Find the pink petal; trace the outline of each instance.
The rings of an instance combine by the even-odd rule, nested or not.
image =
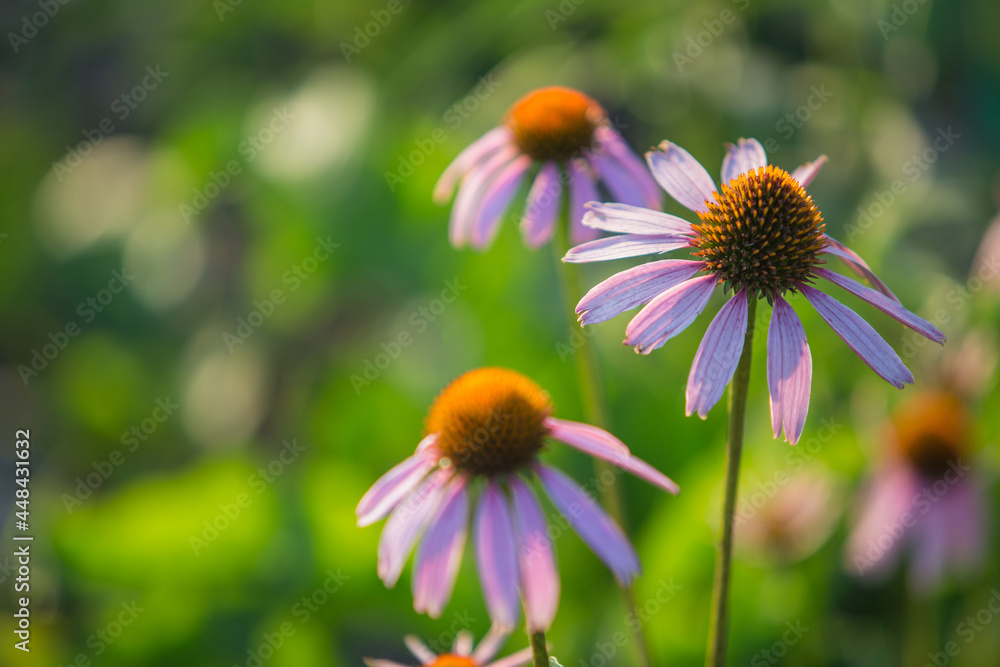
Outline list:
[[[556,221],[562,201],[562,184],[559,169],[555,163],[548,162],[541,169],[535,178],[527,198],[525,216],[521,222],[521,229],[526,243],[529,247],[536,248],[546,243],[553,237]]]
[[[686,416],[697,412],[700,418],[705,419],[709,410],[719,401],[732,378],[740,359],[747,329],[748,303],[746,291],[741,289],[720,310],[709,326],[701,342],[690,371],[686,392]]]
[[[409,667],[409,666],[389,660],[380,659],[364,658],[363,661],[369,667]]]
[[[410,652],[424,665],[428,665],[434,662],[438,657],[420,638],[415,635],[408,635],[404,637],[404,643]]]
[[[607,153],[588,154],[588,159],[595,170],[599,181],[603,183],[614,200],[626,204],[634,206],[644,206],[647,202],[647,197],[641,186],[632,179],[630,175],[620,163]]]
[[[791,174],[800,184],[804,189],[813,180],[823,166],[827,161],[826,155],[821,155],[814,161],[805,163],[794,170]]]
[[[619,526],[606,515],[583,489],[568,477],[553,468],[537,465],[536,471],[550,499],[582,539],[609,568],[621,585],[627,586],[641,570],[637,554]]]
[[[912,544],[912,556],[908,579],[911,586],[918,594],[927,594],[938,589],[945,576],[948,564],[949,548],[949,530],[948,521],[952,518],[942,505],[933,505],[925,513],[918,516],[909,536]]]
[[[828,235],[824,235],[828,243],[822,252],[839,257],[853,272],[872,283],[876,289],[899,304],[899,300],[891,291],[874,273],[863,259],[859,255]]]
[[[544,421],[553,438],[589,455],[602,459],[653,484],[675,495],[680,491],[676,483],[652,466],[632,455],[623,443],[607,431],[591,425],[549,417]]]
[[[528,647],[489,664],[487,667],[519,667],[531,663],[533,659],[533,650]]]
[[[675,144],[664,140],[657,149],[646,154],[647,161],[654,176],[661,186],[677,201],[686,207],[696,212],[703,212],[708,210],[706,202],[714,199],[715,185],[711,177],[701,164],[686,151]]]
[[[468,630],[460,630],[457,634],[452,647],[452,653],[461,656],[469,656],[473,650],[474,640],[472,633]]]
[[[850,573],[858,576],[881,575],[896,561],[906,533],[893,533],[889,530],[894,526],[903,527],[901,520],[904,514],[913,510],[913,495],[919,491],[919,479],[906,465],[894,464],[876,473],[863,497],[860,517],[848,540],[846,554]]]
[[[488,185],[495,177],[500,170],[519,155],[518,149],[513,144],[502,147],[483,161],[476,164],[462,180],[459,191],[451,211],[449,232],[452,245],[457,248],[462,247],[467,241],[470,233],[474,215],[478,208]]]
[[[514,541],[512,524],[506,498],[494,481],[487,480],[478,506],[476,518],[476,545],[477,565],[484,596],[491,619],[501,626],[512,630],[516,626],[520,613],[520,602],[518,594],[518,578],[517,557]]]
[[[454,473],[452,469],[441,469],[428,476],[421,485],[393,510],[383,530],[378,547],[378,575],[388,588],[394,586],[414,545],[437,508],[445,485]]]
[[[956,483],[941,501],[949,517],[948,522],[949,527],[947,541],[951,549],[951,559],[956,567],[963,569],[969,569],[981,564],[985,551],[985,536],[988,535],[986,515],[987,509],[978,480],[967,478]],[[956,464],[962,465],[961,459]],[[971,477],[971,472],[965,473]]]
[[[815,268],[814,273],[841,287],[870,304],[901,323],[935,342],[943,344],[946,340],[946,336],[929,322],[912,313],[896,301],[889,298],[882,293],[861,284],[847,277],[835,273],[824,268]]]
[[[676,335],[689,326],[705,307],[715,287],[717,279],[713,274],[690,279],[665,291],[647,304],[627,326],[625,344],[634,346],[638,353],[646,354],[662,345],[670,338]]]
[[[609,153],[628,171],[634,181],[641,186],[645,194],[645,207],[657,209],[661,207],[662,191],[651,175],[646,165],[631,149],[623,138],[614,130],[607,126],[601,126],[595,132],[599,143]]]
[[[487,185],[478,208],[473,218],[471,233],[471,244],[476,250],[490,245],[495,238],[498,231],[502,215],[521,186],[528,168],[532,165],[532,159],[526,155],[521,155],[498,171],[494,179]]]
[[[409,494],[431,469],[436,466],[440,456],[435,449],[425,449],[398,464],[377,480],[360,501],[356,511],[359,526],[366,526],[383,519],[403,497]],[[436,434],[432,434],[427,437],[436,439]]]
[[[569,165],[570,192],[569,201],[570,231],[570,241],[573,246],[582,243],[598,238],[599,234],[593,230],[582,225],[582,220],[585,210],[585,203],[592,201],[597,201],[601,199],[592,177],[579,160],[570,160]]]
[[[799,288],[821,316],[853,351],[882,378],[900,390],[904,385],[913,383],[913,376],[894,351],[865,320],[833,298],[805,284],[800,284]]]
[[[727,152],[722,164],[722,183],[725,184],[743,173],[767,166],[766,154],[761,144],[755,139],[746,139],[740,138],[737,145],[726,144]]]
[[[517,477],[511,476],[508,480],[514,512],[514,526],[517,543],[521,593],[523,597],[528,628],[531,632],[548,630],[555,616],[559,601],[560,585],[553,549],[548,536],[548,526],[541,508],[534,494],[526,484]]]
[[[412,583],[415,611],[428,614],[432,618],[438,618],[451,596],[460,563],[466,537],[466,526],[468,515],[468,496],[465,488],[466,478],[462,475],[456,475],[444,490],[437,516],[431,524],[418,549],[415,564],[415,572]]]
[[[810,399],[812,367],[811,353],[802,324],[792,308],[782,296],[775,295],[767,342],[767,373],[773,434],[776,439],[784,429],[786,439],[793,445],[797,443],[803,430]]]
[[[444,204],[450,199],[457,183],[475,164],[483,161],[503,146],[511,144],[513,138],[510,130],[502,126],[491,130],[465,148],[445,170],[435,186],[433,193],[433,201],[438,204]]]
[[[690,241],[681,237],[670,235],[654,235],[626,234],[611,237],[603,238],[580,244],[569,250],[562,261],[570,263],[580,263],[611,260],[658,253],[659,254],[690,246]]]
[[[594,287],[581,299],[576,308],[581,323],[585,325],[605,321],[652,299],[657,295],[688,279],[704,267],[704,263],[686,260],[660,260],[645,263],[633,268],[617,273]]]
[[[487,634],[471,654],[471,657],[476,664],[483,665],[488,661],[498,652],[505,642],[509,632],[493,623]]]
[[[619,203],[608,203],[592,202],[587,205],[588,210],[583,219],[583,224],[606,231],[631,234],[668,235],[678,235],[689,236],[693,234],[691,223],[675,216],[644,208],[640,208]]]

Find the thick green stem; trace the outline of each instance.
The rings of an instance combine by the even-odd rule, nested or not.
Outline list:
[[[740,458],[743,444],[746,406],[752,355],[752,348],[755,323],[756,299],[750,299],[748,306],[747,330],[741,357],[729,389],[727,445],[725,455],[726,472],[725,479],[725,493],[721,518],[722,522],[715,571],[712,597],[706,667],[725,667],[728,632],[728,597],[731,571],[734,513],[738,489]]]
[[[534,667],[549,667],[549,661],[546,644],[545,636],[544,632],[539,631],[529,635],[530,639],[530,643],[532,650]]]
[[[577,321],[575,307],[582,297],[584,287],[583,278],[579,265],[561,262],[569,248],[568,227],[563,216],[563,224],[558,226],[553,243],[557,268],[560,278],[570,334],[570,345],[569,354],[573,355],[585,421],[601,428],[608,427],[595,349],[590,340],[590,332],[581,328]],[[618,473],[609,462],[595,458],[594,463],[597,485],[600,490],[602,503],[611,515],[627,533],[627,527],[624,503],[618,480]],[[653,667],[647,641],[641,625],[633,624],[633,636],[639,660],[639,667]],[[622,595],[627,614],[637,608],[632,588],[622,588]]]

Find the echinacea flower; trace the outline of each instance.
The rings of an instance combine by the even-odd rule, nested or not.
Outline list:
[[[493,626],[481,643],[473,651],[473,639],[471,634],[464,630],[458,633],[450,653],[436,654],[416,636],[410,634],[403,639],[412,654],[419,660],[421,667],[519,667],[532,661],[532,653],[530,648],[523,649],[506,657],[490,662],[493,657],[502,646],[507,635],[499,626]],[[389,660],[366,658],[365,662],[368,667],[409,667]]]
[[[850,571],[857,575],[876,578],[889,572],[904,551],[910,554],[909,582],[914,591],[926,593],[937,589],[947,574],[966,574],[981,563],[985,551],[986,505],[979,474],[968,457],[973,423],[969,412],[962,399],[949,391],[925,391],[914,396],[896,410],[887,429],[887,457],[871,480],[863,497],[860,515],[848,542],[846,554]]]
[[[931,340],[942,343],[946,337],[930,323],[906,310],[859,256],[825,233],[822,215],[804,189],[827,160],[824,156],[789,173],[768,163],[762,146],[755,139],[741,139],[737,146],[729,145],[722,166],[722,186],[717,189],[709,173],[687,151],[667,141],[646,156],[656,180],[674,199],[699,215],[697,224],[666,213],[619,204],[591,203],[583,224],[619,235],[586,243],[570,250],[564,262],[593,262],[690,249],[693,259],[670,259],[646,263],[615,275],[590,290],[575,308],[583,325],[603,321],[642,304],[647,304],[627,325],[625,344],[646,355],[688,327],[701,312],[719,283],[734,293],[709,326],[693,362],[686,389],[686,413],[703,417],[719,401],[739,362],[747,328],[749,301],[763,297],[773,304],[768,336],[767,372],[774,437],[783,432],[792,445],[800,438],[808,408],[812,369],[811,354],[802,325],[785,296],[800,292],[842,339],[878,375],[899,389],[914,378],[895,352],[867,322],[843,304],[812,286],[819,277],[853,294]],[[873,289],[821,266],[828,255],[839,258],[878,289]]]
[[[413,455],[384,474],[363,497],[357,508],[358,524],[364,527],[389,515],[378,548],[378,574],[387,586],[394,586],[414,545],[419,541],[412,580],[415,610],[438,617],[451,596],[462,555],[470,515],[474,515],[474,540],[480,581],[492,621],[509,630],[517,624],[522,598],[530,632],[548,630],[556,611],[560,586],[544,513],[528,482],[536,478],[554,505],[624,586],[640,572],[638,557],[619,526],[604,513],[586,491],[560,471],[537,460],[549,437],[613,464],[674,494],[679,490],[673,481],[629,452],[628,448],[610,433],[590,425],[554,418],[548,395],[529,378],[504,368],[482,368],[465,373],[445,388],[432,405],[426,423],[427,433]]]
[[[508,111],[503,125],[488,132],[461,152],[440,177],[432,196],[438,204],[447,203],[458,185],[458,193],[450,217],[450,240],[456,248],[468,244],[477,249],[488,247],[497,235],[502,217],[525,182],[531,180],[521,230],[525,243],[532,248],[541,246],[552,238],[563,203],[563,191],[567,189],[571,243],[580,243],[597,237],[600,233],[581,224],[586,201],[601,200],[597,184],[602,185],[614,200],[633,205],[655,207],[660,204],[660,193],[641,161],[611,126],[605,111],[595,100],[575,90],[559,87],[549,87],[533,91],[516,102]]]

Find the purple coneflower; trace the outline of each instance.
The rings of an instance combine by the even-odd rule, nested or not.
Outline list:
[[[506,638],[506,634],[499,626],[494,626],[478,646],[473,651],[473,637],[468,631],[462,631],[458,633],[450,653],[437,655],[418,638],[413,635],[405,636],[404,642],[412,654],[419,660],[422,667],[517,667],[528,664],[532,659],[532,648],[527,648],[493,662],[489,662],[502,646]],[[370,667],[409,667],[393,661],[366,658],[365,663]]]
[[[979,477],[967,457],[972,429],[972,419],[962,399],[949,391],[934,390],[916,394],[896,410],[887,429],[886,443],[889,447],[887,459],[875,474],[864,497],[860,515],[846,548],[851,571],[858,575],[879,577],[889,571],[905,550],[911,555],[909,578],[912,589],[924,593],[935,590],[949,573],[963,573],[979,565],[984,554],[985,503]]]
[[[748,323],[748,304],[762,297],[774,304],[769,327],[767,372],[774,437],[782,432],[793,445],[800,438],[808,408],[812,367],[810,351],[801,322],[786,299],[786,294],[800,292],[853,351],[882,378],[899,389],[914,378],[895,352],[863,318],[812,285],[819,277],[857,296],[927,338],[942,343],[946,337],[930,323],[908,311],[859,256],[826,234],[822,216],[805,189],[827,159],[823,156],[789,173],[768,163],[759,141],[742,139],[737,146],[729,145],[722,165],[722,187],[717,189],[709,173],[687,151],[667,141],[646,156],[656,180],[673,198],[696,213],[700,221],[695,224],[669,214],[621,204],[592,203],[582,223],[590,227],[622,234],[578,245],[565,256],[566,262],[592,262],[690,249],[694,258],[654,261],[619,273],[590,289],[575,309],[583,325],[603,321],[642,304],[648,304],[629,322],[624,343],[646,355],[688,327],[703,310],[718,283],[734,293],[709,326],[692,365],[686,390],[686,412],[704,417],[720,399],[740,360]],[[839,258],[878,289],[873,289],[821,266],[828,254]]]
[[[479,576],[490,616],[502,629],[516,626],[523,598],[529,633],[543,632],[551,625],[557,606],[560,587],[545,515],[528,482],[536,478],[556,508],[624,586],[640,572],[638,557],[619,526],[604,513],[586,491],[561,472],[537,459],[548,437],[609,462],[674,494],[679,490],[675,483],[650,465],[633,456],[620,440],[595,426],[553,418],[549,396],[528,377],[503,368],[481,368],[458,377],[436,398],[426,421],[426,434],[413,455],[382,476],[365,495],[357,507],[358,524],[364,527],[389,515],[378,548],[378,574],[387,586],[394,586],[414,545],[419,541],[412,580],[415,610],[438,618],[451,595],[462,556],[470,514],[474,515],[474,538]]]
[[[458,194],[451,213],[450,236],[453,246],[461,247],[467,244],[478,250],[488,247],[495,238],[503,215],[526,180],[532,180],[520,229],[528,247],[540,247],[552,238],[562,206],[564,188],[568,188],[571,244],[581,243],[596,238],[600,233],[581,224],[585,202],[602,199],[597,184],[602,185],[614,200],[638,206],[657,207],[661,201],[659,190],[640,160],[610,125],[606,112],[595,100],[575,90],[559,87],[536,89],[510,107],[502,126],[493,129],[462,151],[443,173],[434,190],[434,201],[443,204],[450,199],[457,185]]]

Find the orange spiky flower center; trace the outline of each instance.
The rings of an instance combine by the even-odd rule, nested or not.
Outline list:
[[[449,654],[438,655],[436,660],[426,667],[479,667],[478,663],[468,656],[461,656]]]
[[[939,479],[965,452],[970,436],[972,422],[968,410],[959,398],[949,393],[939,392],[925,392],[915,396],[896,411],[892,420],[896,433],[898,445],[902,453],[925,477]]]
[[[546,393],[530,379],[511,370],[500,368],[483,368],[468,372],[455,380],[441,392],[431,407],[426,423],[427,432],[438,434],[437,446],[453,465],[475,474],[488,475],[516,470],[532,464],[549,431],[543,421],[552,413],[552,406]]]
[[[592,148],[595,129],[607,118],[604,109],[593,99],[575,90],[559,87],[537,89],[519,100],[509,109],[504,122],[514,134],[516,144],[521,151],[540,161],[564,161]]]
[[[732,290],[746,289],[750,298],[785,293],[809,278],[825,244],[823,216],[799,182],[783,169],[769,165],[743,173],[722,186],[712,200],[707,201],[708,211],[698,213],[701,223],[692,225],[696,235],[693,244],[697,249],[693,254],[707,263],[707,270],[715,273]]]

